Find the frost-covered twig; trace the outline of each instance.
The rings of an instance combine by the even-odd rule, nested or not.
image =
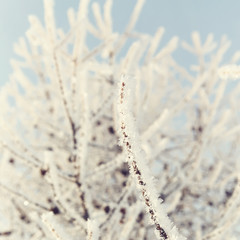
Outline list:
[[[185,239],[179,234],[177,229],[169,219],[165,210],[161,205],[160,200],[157,195],[156,190],[154,186],[153,181],[146,164],[146,159],[144,159],[144,152],[142,151],[137,130],[135,126],[134,120],[133,116],[131,112],[132,101],[132,97],[134,90],[133,78],[122,76],[119,86],[119,96],[118,103],[119,117],[121,132],[121,143],[124,147],[127,153],[127,160],[132,174],[136,181],[137,186],[140,190],[142,194],[146,207],[146,208],[155,227],[156,236],[160,239],[168,239],[172,240],[179,239]]]

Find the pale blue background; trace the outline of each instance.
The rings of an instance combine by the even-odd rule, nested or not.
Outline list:
[[[216,40],[220,40],[220,37],[225,34],[232,40],[232,46],[229,52],[228,57],[235,51],[240,49],[240,0],[146,0],[146,2],[136,28],[139,31],[145,32],[153,34],[159,26],[164,26],[166,30],[164,37],[165,41],[169,40],[171,36],[178,35],[182,40],[190,41],[190,35],[193,30],[198,30],[204,39],[209,32],[214,33]],[[0,25],[0,84],[6,82],[11,71],[9,60],[13,55],[12,47],[19,37],[23,36],[29,25],[27,15],[34,14],[43,19],[43,4],[41,0],[0,0],[0,14],[1,18]],[[136,0],[113,0],[113,9],[114,29],[122,32],[128,21],[129,17]],[[78,0],[55,0],[55,4],[56,16],[58,24],[66,30],[68,25],[66,19],[66,10],[71,6],[75,8],[78,6]],[[184,65],[189,60],[187,55],[181,53],[177,55],[178,60]],[[105,2],[104,0],[97,1],[101,4]]]

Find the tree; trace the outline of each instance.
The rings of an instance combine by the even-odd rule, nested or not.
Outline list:
[[[70,29],[67,34],[55,26],[52,0],[45,0],[45,27],[34,15],[29,18],[31,26],[26,35],[28,43],[22,37],[14,49],[21,59],[12,61],[13,73],[8,83],[1,90],[1,160],[0,189],[1,193],[0,224],[0,239],[59,239],[63,240],[88,239],[170,239],[237,239],[240,235],[238,226],[240,211],[239,149],[238,144],[240,136],[239,113],[240,84],[238,80],[230,81],[229,76],[237,75],[239,71],[237,66],[226,68],[221,64],[224,54],[230,45],[229,41],[225,38],[217,46],[211,33],[203,44],[197,32],[192,33],[193,44],[183,43],[184,48],[196,56],[198,63],[189,71],[176,62],[172,56],[178,44],[178,38],[174,37],[159,50],[159,44],[165,29],[159,28],[153,37],[133,30],[144,1],[138,0],[128,26],[123,34],[113,32],[111,14],[112,0],[106,0],[102,16],[99,4],[95,3],[91,6],[98,26],[93,25],[87,17],[89,0],[81,0],[77,13],[72,8],[68,12]],[[96,48],[90,50],[86,39],[90,35],[97,39],[99,44]],[[121,51],[123,47],[128,42],[132,43],[125,56]],[[229,63],[236,64],[240,57],[237,52]]]

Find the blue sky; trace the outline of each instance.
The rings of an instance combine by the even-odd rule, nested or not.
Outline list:
[[[195,30],[199,31],[203,40],[210,32],[214,34],[215,38],[218,42],[223,34],[227,35],[232,42],[232,46],[229,52],[228,56],[240,49],[240,16],[239,12],[240,4],[239,0],[201,0],[196,1],[190,0],[147,0],[137,25],[136,30],[153,34],[160,25],[166,29],[164,39],[167,42],[172,36],[177,35],[183,40],[190,41],[191,32]],[[6,82],[11,71],[9,60],[14,57],[13,52],[13,44],[17,41],[19,37],[23,36],[29,25],[28,20],[28,15],[31,14],[37,15],[41,20],[43,17],[43,5],[42,0],[9,0],[0,2],[0,14],[1,18],[0,25],[0,38],[1,42],[0,47],[0,83]],[[113,11],[112,15],[114,20],[114,28],[118,31],[122,31],[126,25],[136,0],[113,0]],[[78,8],[78,0],[56,0],[55,8],[57,23],[66,30],[67,26],[66,10],[70,7]],[[181,60],[183,65],[187,60],[183,56]],[[102,5],[105,1],[103,0],[97,0]]]

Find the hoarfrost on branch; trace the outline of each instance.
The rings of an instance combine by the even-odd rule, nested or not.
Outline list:
[[[53,0],[44,0],[45,16],[43,25],[35,16],[29,16],[30,26],[25,38],[21,38],[14,48],[21,60],[12,60],[13,73],[8,82],[1,90],[0,126],[1,130],[0,143],[1,148],[0,161],[0,239],[43,240],[51,239],[68,240],[86,239],[91,240],[109,239],[113,240],[152,239],[174,240],[191,239],[197,240],[222,239],[239,239],[240,195],[239,157],[240,125],[239,103],[240,99],[239,62],[239,53],[235,54],[226,66],[221,63],[230,43],[225,36],[218,45],[211,34],[202,42],[198,32],[192,32],[192,44],[183,42],[182,47],[196,57],[198,63],[185,70],[172,56],[179,44],[178,37],[173,37],[165,46],[160,42],[165,31],[161,26],[154,36],[134,31],[134,27],[144,4],[144,0],[138,0],[124,33],[114,32],[111,14],[112,0],[106,0],[103,8],[96,2],[91,5],[88,0],[80,0],[78,12],[70,8],[67,13],[70,27],[67,33],[55,25]],[[95,38],[97,45],[90,49],[87,40],[89,36]],[[90,6],[96,21],[95,25],[87,18]],[[125,50],[130,42],[130,46],[125,55]]]

